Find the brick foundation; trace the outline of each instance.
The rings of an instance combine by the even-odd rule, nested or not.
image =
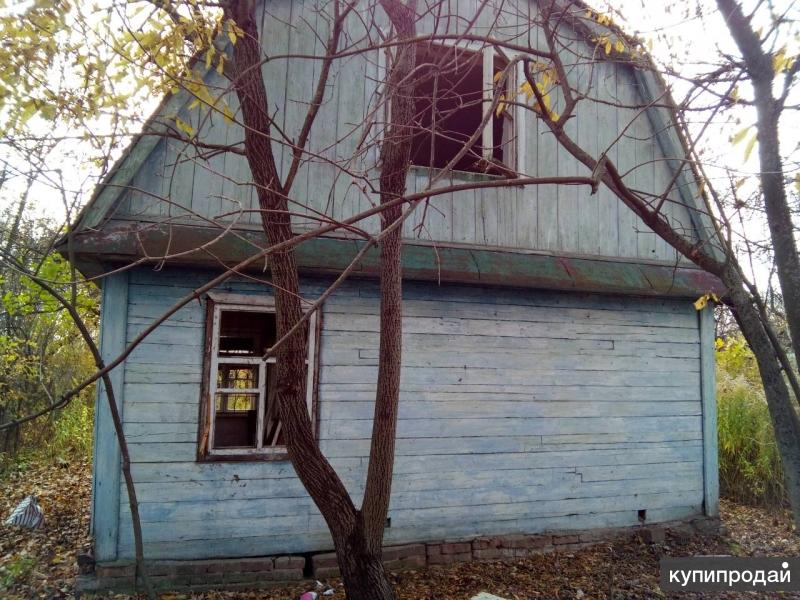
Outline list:
[[[556,551],[570,551],[613,539],[637,537],[645,543],[656,544],[664,542],[667,529],[679,537],[715,534],[720,526],[717,519],[697,518],[687,522],[676,522],[623,528],[508,535],[463,539],[445,540],[385,547],[383,553],[384,563],[389,570],[397,571],[474,561],[506,561],[525,558],[538,554]],[[335,553],[324,552],[302,555],[180,561],[155,561],[149,564],[150,580],[157,589],[196,589],[220,587],[256,587],[302,580],[307,572],[315,579],[323,580],[340,575]],[[98,589],[131,590],[134,573],[133,563],[98,563],[93,577],[80,579],[84,590]]]

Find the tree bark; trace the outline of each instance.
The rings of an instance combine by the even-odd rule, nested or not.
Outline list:
[[[785,483],[793,513],[795,523],[800,523],[800,421],[771,341],[750,295],[745,289],[740,277],[733,268],[729,266],[722,278],[729,290],[728,302],[732,312],[756,359],[758,366],[785,475]]]
[[[382,231],[386,233],[380,248],[380,328],[379,365],[369,465],[362,507],[367,550],[373,554],[380,555],[391,492],[400,386],[402,326],[402,288],[401,243],[402,228],[396,225],[402,214],[402,206],[396,205],[381,212]],[[391,119],[381,147],[380,202],[385,205],[404,195],[410,162],[413,118],[414,114],[413,83],[410,78],[416,62],[416,45],[401,43],[387,81]],[[381,5],[387,13],[401,42],[414,37],[416,16],[414,0],[407,5],[399,1],[382,0]]]
[[[758,35],[753,29],[740,4],[735,0],[717,0],[717,4],[743,57],[745,68],[752,82],[757,116],[756,126],[759,145],[759,174],[766,216],[770,232],[778,278],[783,296],[785,311],[797,367],[800,363],[800,261],[793,230],[793,223],[784,183],[785,177],[780,149],[779,122],[782,108],[772,91],[775,75],[771,53],[764,51]]]
[[[276,353],[278,411],[285,433],[289,457],[300,479],[325,519],[333,539],[348,598],[358,600],[393,600],[396,596],[381,560],[383,530],[390,496],[399,391],[401,319],[400,228],[387,233],[382,245],[380,361],[371,454],[362,510],[357,510],[337,474],[318,448],[305,400],[306,327],[285,338]],[[263,228],[270,244],[288,241],[293,237],[287,198],[290,190],[281,185],[271,145],[272,122],[268,112],[268,97],[261,70],[261,50],[253,0],[232,0],[225,5],[226,14],[245,32],[234,48],[234,83],[245,128],[245,151],[258,196]],[[283,339],[302,318],[299,279],[293,248],[288,247],[270,256],[270,266],[275,296],[278,339]],[[386,162],[381,179],[381,202],[385,203],[404,193],[411,136],[399,130],[396,138],[390,135],[382,153]],[[400,215],[400,206],[389,209],[382,217],[384,230]],[[410,121],[412,109],[399,101],[396,114]],[[414,15],[406,13],[404,23],[410,22],[413,31]],[[413,67],[413,46],[410,58]]]

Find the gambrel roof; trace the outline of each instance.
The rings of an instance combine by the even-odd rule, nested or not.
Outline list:
[[[547,203],[556,203],[556,197],[539,196],[535,215],[520,207],[528,200],[521,191],[487,194],[474,200],[476,215],[465,225],[474,229],[475,235],[456,236],[456,195],[447,207],[454,221],[444,235],[434,235],[427,241],[409,239],[404,254],[406,276],[422,279],[489,282],[516,285],[598,291],[627,291],[637,293],[691,295],[718,287],[716,279],[677,259],[674,251],[626,214],[627,206],[622,205],[616,231],[618,251],[601,251],[604,231],[593,231],[594,247],[568,241],[582,232],[564,232],[565,243],[558,245],[547,239]],[[208,259],[208,250],[213,248],[214,262],[237,262],[265,244],[258,226],[237,228],[235,233],[218,240],[219,230],[185,220],[186,213],[153,208],[152,198],[163,192],[171,198],[184,194],[206,194],[205,205],[211,204],[210,180],[217,173],[218,197],[234,192],[245,206],[252,192],[242,192],[237,182],[250,177],[243,156],[217,163],[203,173],[193,166],[194,174],[176,183],[153,182],[156,177],[167,178],[165,164],[171,164],[173,178],[181,167],[163,133],[175,130],[176,115],[187,116],[194,97],[184,89],[165,99],[106,177],[82,212],[72,233],[73,251],[82,269],[98,273],[103,262],[126,262],[135,257],[187,251],[177,262],[201,263]],[[635,103],[650,105],[638,121],[641,137],[649,138],[656,177],[675,180],[672,216],[694,240],[717,239],[711,221],[700,202],[699,174],[684,160],[688,148],[677,119],[668,89],[647,56],[634,58],[615,51],[599,54],[612,77],[629,81]],[[307,241],[297,248],[300,267],[332,273],[346,265],[358,249],[358,241],[327,238]],[[560,8],[583,43],[593,45],[601,35],[625,36],[618,28],[577,17],[575,12],[589,10],[582,3],[559,0]],[[493,198],[518,208],[510,217],[511,235],[479,233],[477,219],[486,217],[487,202]],[[293,94],[303,97],[295,80],[311,73],[294,73],[286,80],[282,98],[286,112],[290,110]],[[207,69],[201,60],[194,67],[210,86],[224,86],[214,68]],[[534,243],[521,228],[535,220],[541,235]],[[359,271],[366,275],[377,269],[376,257],[366,257]],[[544,138],[539,136],[539,154],[531,160],[545,161]],[[600,197],[606,208],[622,204],[616,198]],[[318,209],[324,212],[332,200],[321,198]],[[354,72],[370,81],[364,65]],[[279,44],[282,38],[277,33],[264,38]],[[351,191],[335,189],[331,194],[346,197]],[[645,248],[635,248],[644,235],[648,235]],[[210,246],[197,252],[189,252],[205,242]],[[225,212],[224,200],[218,201],[217,212]],[[326,117],[345,118],[333,109]],[[632,240],[623,248],[622,232]],[[564,152],[551,144],[548,152]],[[141,198],[139,207],[135,209],[133,197]],[[294,48],[284,33],[286,48]],[[348,107],[360,100],[347,98]],[[231,134],[221,133],[223,144]],[[599,227],[588,221],[581,226]],[[360,101],[368,95],[362,89]],[[639,148],[631,146],[634,157]]]

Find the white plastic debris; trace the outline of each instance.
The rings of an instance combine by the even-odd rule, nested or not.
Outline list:
[[[311,591],[307,591],[309,592],[306,592],[300,596],[300,600],[317,600],[318,596],[317,592]]]
[[[507,600],[500,597],[486,592],[482,592],[477,595],[472,597],[471,600]]]
[[[331,596],[335,594],[335,590],[333,588],[329,588],[323,592],[323,596]]]
[[[44,522],[44,515],[35,497],[32,495],[27,497],[18,504],[9,517],[5,520],[5,524],[10,525],[15,525],[35,530],[42,526]]]

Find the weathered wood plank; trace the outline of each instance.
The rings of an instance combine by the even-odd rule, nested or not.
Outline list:
[[[716,381],[715,364],[715,336],[714,309],[712,304],[698,313],[700,325],[701,347],[700,361],[701,365],[701,393],[703,438],[704,442],[703,451],[704,511],[707,516],[716,517],[719,513],[719,471],[717,425]]]
[[[107,561],[115,560],[118,555],[120,466],[120,452],[118,440],[114,430],[108,398],[103,383],[98,383],[95,411],[94,452],[94,471],[92,497],[92,530],[95,542],[95,555],[98,560]],[[107,362],[114,359],[125,349],[125,336],[128,300],[128,276],[126,272],[119,272],[104,279],[101,322],[102,326],[100,348],[103,359]],[[125,366],[112,370],[108,375],[114,390],[118,410],[124,418],[124,396],[123,381]]]

